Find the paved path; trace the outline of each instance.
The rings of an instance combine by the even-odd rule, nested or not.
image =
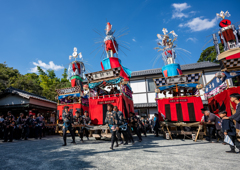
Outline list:
[[[172,140],[166,140],[161,137],[156,138],[152,134],[147,137],[143,137],[143,141],[140,143],[136,142],[134,145],[121,146],[112,151],[109,149],[110,145],[109,141],[91,139],[83,144],[79,142],[79,138],[76,138],[78,143],[77,145],[70,144],[72,138],[68,137],[68,146],[62,148],[62,138],[59,136],[55,136],[44,138],[41,140],[32,139],[28,141],[16,141],[12,143],[4,143],[0,142],[0,170],[36,170],[40,169],[49,170],[61,169],[82,170],[80,169],[89,170],[122,170],[140,170],[185,169],[183,170],[190,169],[192,170],[199,169],[203,170],[212,169],[224,170],[229,169],[240,169],[240,154],[226,154],[225,151],[229,150],[229,146],[225,146],[220,143],[208,143],[204,141],[193,142],[192,140],[186,140],[184,141],[180,139]]]

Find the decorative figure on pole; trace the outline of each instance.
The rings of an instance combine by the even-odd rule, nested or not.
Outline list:
[[[72,81],[71,82],[72,87],[77,86],[81,86],[81,90],[83,90],[82,81],[84,78],[85,80],[85,66],[83,62],[77,60],[78,56],[81,60],[83,60],[83,58],[81,52],[79,53],[77,53],[77,49],[78,48],[74,47],[73,54],[69,56],[69,60],[71,60],[73,58],[76,60],[74,61],[69,64],[68,73],[68,79]]]
[[[180,66],[180,65],[175,63],[176,55],[174,48],[177,46],[173,43],[177,40],[177,36],[178,36],[174,31],[170,31],[168,34],[168,30],[165,28],[162,29],[163,33],[164,34],[157,34],[158,39],[160,40],[157,44],[163,47],[154,47],[156,48],[153,48],[158,50],[158,52],[162,51],[162,58],[165,64],[165,65],[162,69],[163,73],[165,77],[179,75],[183,74],[182,73]]]
[[[108,21],[107,23],[105,31],[106,29],[106,37],[104,39],[105,46],[105,50],[107,54],[108,59],[110,57],[114,57],[112,56],[116,53],[117,56],[118,54],[118,45],[116,41],[114,36],[113,35],[115,31],[112,31],[112,26]]]

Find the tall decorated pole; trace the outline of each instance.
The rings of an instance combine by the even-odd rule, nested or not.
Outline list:
[[[77,53],[77,49],[75,46],[72,54],[72,57],[70,54],[69,59],[69,60],[74,59],[75,59],[74,61],[69,64],[68,71],[68,78],[71,82],[72,87],[77,86],[81,86],[81,92],[83,89],[83,87],[82,82],[84,78],[85,80],[85,74],[84,76],[85,70],[85,66],[83,62],[76,59],[78,58],[82,60],[83,60],[82,55],[81,53]]]
[[[180,75],[182,74],[182,72],[179,64],[175,63],[176,55],[174,48],[177,46],[173,45],[177,38],[177,34],[173,31],[172,31],[168,33],[168,30],[165,28],[162,29],[163,33],[164,34],[157,34],[157,36],[159,40],[158,45],[161,47],[155,47],[154,49],[158,50],[158,52],[162,51],[162,58],[165,64],[166,65],[162,67],[162,70],[164,77]]]
[[[101,63],[102,70],[106,70],[114,68],[121,67],[120,75],[124,78],[125,81],[129,81],[129,77],[131,77],[131,71],[125,67],[121,64],[121,60],[118,57],[118,44],[115,37],[113,35],[115,31],[112,31],[112,26],[108,21],[105,29],[106,33],[106,35],[104,39],[104,49],[107,55],[107,58],[103,59]]]
[[[107,21],[106,30],[105,28],[106,33],[106,37],[104,39],[105,50],[107,54],[108,59],[109,57],[113,57],[116,52],[116,56],[118,53],[118,45],[116,40],[114,36],[113,35],[115,31],[112,31],[112,25],[108,22]]]

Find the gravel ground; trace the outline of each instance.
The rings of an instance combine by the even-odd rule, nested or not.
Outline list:
[[[205,169],[203,170],[212,169],[224,170],[229,169],[239,169],[240,154],[226,154],[225,151],[230,150],[229,146],[218,143],[210,143],[203,141],[194,142],[191,140],[183,140],[179,139],[171,140],[166,140],[161,137],[155,137],[152,135],[148,135],[148,137],[143,137],[143,141],[141,143],[137,142],[134,145],[130,144],[125,146],[121,146],[112,151],[109,149],[111,141],[97,140],[91,137],[89,141],[85,141],[81,144],[77,136],[77,145],[70,144],[71,138],[67,139],[68,144],[65,148],[61,146],[63,142],[62,137],[58,136],[52,136],[44,138],[40,140],[31,139],[27,141],[15,141],[12,143],[4,143],[0,142],[0,169],[3,170],[23,170],[52,169],[91,170],[106,170],[110,169],[119,170],[131,170],[135,169],[139,170],[166,169]]]

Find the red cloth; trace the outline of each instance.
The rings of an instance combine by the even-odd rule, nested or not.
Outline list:
[[[195,121],[201,121],[202,115],[201,109],[203,108],[203,104],[201,99],[202,98],[193,96],[194,97],[187,97],[169,98],[157,99],[158,107],[158,112],[163,114],[166,118],[166,113],[165,108],[166,104],[169,104],[170,106],[170,111],[171,119],[168,121],[179,121],[177,115],[176,103],[177,104],[181,104],[182,112],[182,117],[184,122],[186,122],[190,121],[190,114],[194,114],[195,116]],[[188,103],[193,103],[194,108],[193,108],[195,113],[189,113],[188,107]],[[161,116],[159,116],[159,119],[161,119]]]
[[[107,51],[112,50],[114,54],[115,52],[116,54],[116,49],[118,49],[118,45],[115,40],[113,45],[113,41],[112,40],[108,40],[106,41],[105,42],[105,50]],[[115,44],[115,48],[114,46]]]
[[[120,111],[122,111],[125,116],[125,117],[129,117],[129,112],[134,112],[133,101],[125,96],[123,95],[119,96],[109,95],[105,95],[107,96],[103,96],[92,98],[89,99],[89,104],[90,108],[89,109],[90,117],[92,121],[93,124],[97,125],[101,125],[105,123],[104,116],[106,113],[106,106],[109,102],[110,103],[115,106],[117,106]]]
[[[62,120],[62,114],[65,106],[69,106],[69,111],[72,111],[74,117],[76,110],[77,112],[77,108],[78,109],[82,110],[82,115],[84,112],[85,111],[89,111],[89,107],[81,104],[79,103],[75,103],[77,104],[70,104],[62,105],[58,105],[57,108],[59,116],[59,120]]]
[[[75,72],[76,69],[78,69],[79,75],[81,73],[80,64],[78,63],[77,62],[75,66],[75,63],[73,63],[72,66],[73,71]],[[76,66],[77,64],[77,68]]]
[[[182,76],[182,70],[181,69],[177,69],[177,70],[180,76],[181,74]]]
[[[215,114],[218,114],[219,110],[219,109],[216,103],[219,103],[219,108],[224,103],[226,108],[227,114],[227,116],[231,116],[232,115],[231,111],[230,102],[231,102],[232,105],[235,110],[236,108],[236,104],[230,101],[230,99],[230,95],[234,93],[239,93],[240,95],[240,85],[239,87],[235,87],[227,89],[213,97],[209,99],[208,100],[209,107],[210,107]],[[213,109],[214,108],[216,109]]]
[[[71,86],[74,87],[76,86],[76,79],[71,79]]]
[[[168,77],[167,70],[165,70],[163,71],[164,77]]]
[[[227,57],[226,56],[226,60],[235,59],[236,58],[240,58],[240,53],[236,53],[236,54],[231,55]]]

